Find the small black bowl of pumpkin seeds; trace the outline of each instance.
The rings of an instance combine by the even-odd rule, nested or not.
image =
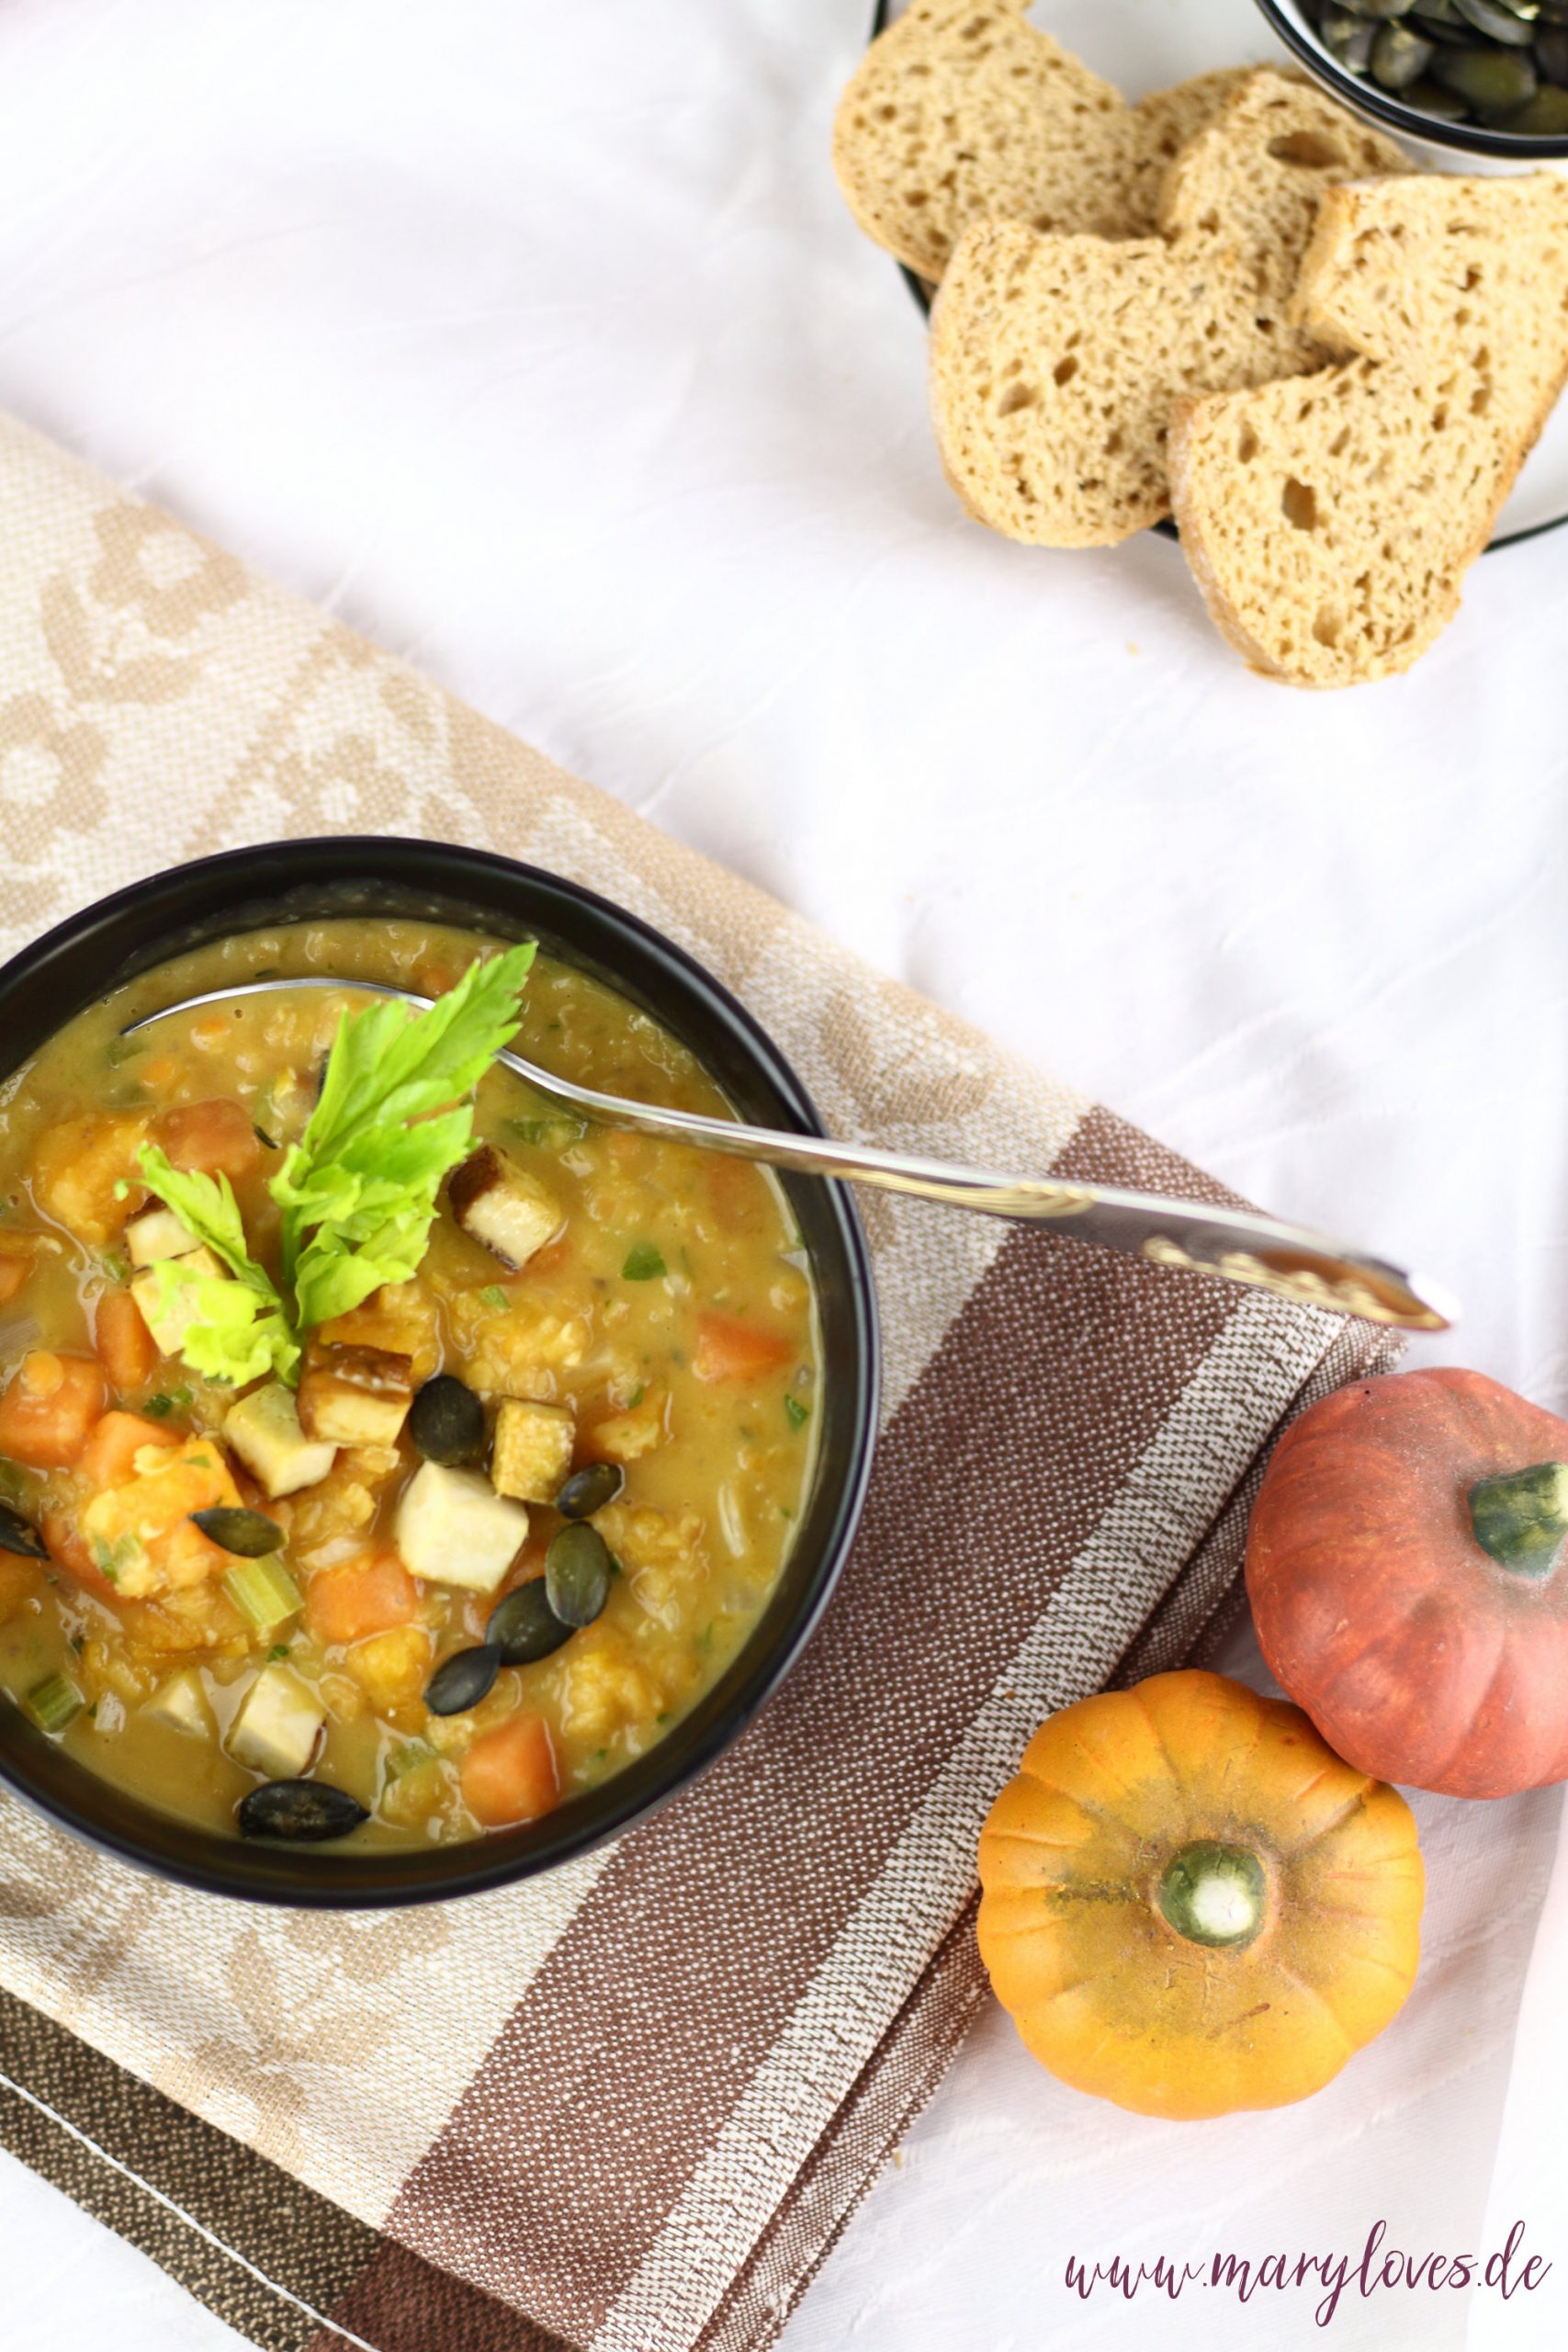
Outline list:
[[[1257,0],[1274,29],[1333,96],[1399,133],[1463,153],[1531,160],[1568,156],[1568,0]]]

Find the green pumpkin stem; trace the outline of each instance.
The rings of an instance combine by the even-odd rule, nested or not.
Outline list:
[[[1258,1856],[1249,1849],[1223,1842],[1201,1840],[1179,1849],[1167,1864],[1157,1889],[1158,1907],[1168,1925],[1188,1940],[1211,1949],[1234,1948],[1252,1941],[1262,1925],[1267,1905],[1267,1878]]]
[[[1469,1489],[1468,1501],[1472,1529],[1476,1542],[1499,1566],[1529,1577],[1546,1577],[1558,1566],[1568,1533],[1568,1464],[1550,1460],[1499,1477],[1480,1481]]]

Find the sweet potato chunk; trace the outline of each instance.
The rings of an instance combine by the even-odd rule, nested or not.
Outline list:
[[[39,1138],[31,1165],[32,1190],[42,1209],[80,1240],[96,1249],[107,1246],[121,1230],[146,1193],[137,1158],[149,1135],[149,1121],[138,1114],[94,1114],[50,1127]],[[116,1187],[122,1183],[130,1187],[124,1199],[117,1197]]]
[[[411,1623],[418,1613],[419,1589],[395,1552],[388,1550],[331,1568],[320,1570],[310,1578],[306,1596],[306,1619],[310,1632],[324,1644],[353,1644]]]
[[[76,1465],[107,1400],[104,1371],[96,1360],[38,1351],[28,1355],[0,1397],[0,1454],[36,1469],[68,1469]]]
[[[558,1800],[558,1778],[547,1725],[537,1714],[519,1713],[476,1739],[463,1758],[460,1772],[463,1797],[477,1819],[485,1826],[501,1826],[529,1822],[551,1811]]]
[[[240,1102],[231,1098],[219,1098],[165,1111],[157,1120],[154,1134],[175,1169],[226,1175],[235,1183],[259,1164],[262,1148],[249,1113]]]
[[[118,1288],[107,1291],[98,1301],[94,1326],[95,1347],[115,1393],[124,1395],[144,1385],[152,1377],[160,1360],[158,1347],[130,1289]]]
[[[96,1427],[77,1465],[88,1486],[97,1490],[125,1484],[136,1476],[137,1455],[148,1447],[174,1450],[182,1443],[182,1434],[136,1414],[117,1410],[106,1413]]]
[[[742,1318],[709,1310],[700,1316],[694,1367],[698,1377],[706,1382],[738,1381],[755,1382],[792,1363],[797,1351],[792,1340],[762,1329]]]
[[[191,1514],[216,1506],[235,1507],[240,1499],[221,1448],[211,1437],[187,1436],[172,1447],[159,1440],[136,1444],[130,1462],[131,1476],[95,1494],[79,1513],[79,1526],[95,1566],[123,1600],[156,1599],[225,1574],[234,1564],[231,1555],[209,1541],[193,1523]]]

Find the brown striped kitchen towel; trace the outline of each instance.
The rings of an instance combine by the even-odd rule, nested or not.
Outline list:
[[[1190,1655],[1233,1594],[1249,1483],[1275,1430],[1307,1396],[1385,1360],[1379,1337],[1323,1312],[876,1195],[865,1202],[886,1329],[886,1426],[863,1534],[821,1633],[776,1699],[720,1764],[646,1826],[538,1883],[404,1916],[300,1916],[228,1905],[138,1877],[6,1799],[0,1810],[0,2132],[13,2150],[153,2256],[243,2333],[277,2352],[681,2351],[766,2344],[954,2049],[982,1992],[970,1912],[976,1827],[1039,1717],[1109,1679]],[[713,967],[783,1042],[833,1129],[957,1158],[1213,1194],[1205,1180],[1085,1099],[1026,1069],[375,650],[18,426],[1,424],[0,945],[6,953],[77,905],[160,865],[253,840],[331,830],[462,838],[562,871],[633,908]]]

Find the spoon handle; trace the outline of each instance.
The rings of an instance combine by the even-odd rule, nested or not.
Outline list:
[[[1315,1232],[1257,1215],[1079,1182],[1002,1175],[866,1146],[767,1129],[604,1094],[552,1074],[509,1050],[497,1059],[540,1092],[594,1121],[784,1169],[843,1180],[1014,1221],[1061,1224],[1071,1238],[1393,1327],[1432,1331],[1448,1329],[1457,1311],[1438,1286]],[[312,975],[243,983],[186,999],[129,1024],[126,1035],[210,1002],[312,986],[399,998],[425,1008],[431,1001],[407,989],[338,977]]]

